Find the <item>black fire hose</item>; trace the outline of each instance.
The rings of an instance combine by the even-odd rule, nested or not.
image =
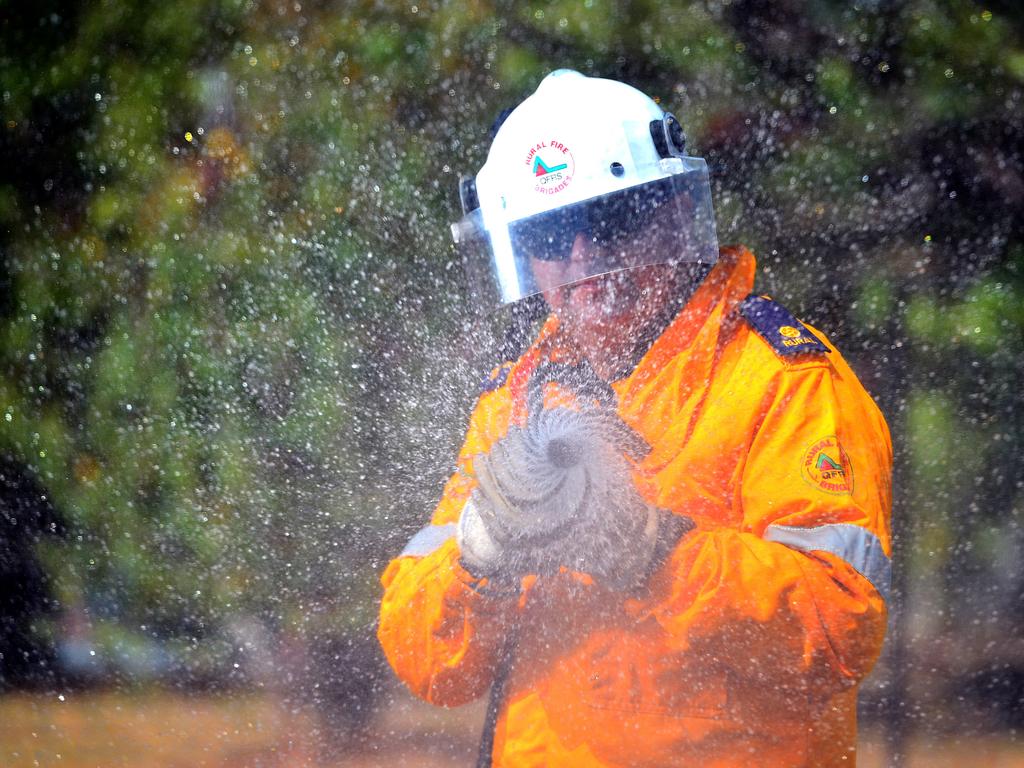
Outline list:
[[[504,702],[507,682],[512,670],[518,643],[518,623],[510,629],[509,634],[500,652],[494,678],[489,695],[476,764],[476,768],[491,768],[492,762],[496,727],[501,707]]]
[[[545,361],[533,372],[528,383],[528,409],[543,408],[543,387],[548,381],[567,385],[579,395],[593,398],[614,411],[617,404],[615,391],[595,373],[589,363],[585,361],[573,366]],[[497,722],[506,694],[506,686],[512,670],[517,650],[519,626],[517,622],[512,626],[500,652],[492,685],[490,690],[476,764],[476,768],[491,768]]]

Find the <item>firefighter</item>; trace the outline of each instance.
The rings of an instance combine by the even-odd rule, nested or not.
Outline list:
[[[829,339],[770,298],[754,294],[755,257],[743,247],[718,248],[706,163],[687,154],[680,124],[654,101],[626,84],[559,69],[498,126],[485,165],[461,186],[464,218],[453,227],[480,307],[511,303],[540,292],[551,312],[525,354],[494,369],[474,408],[458,464],[431,519],[384,572],[379,638],[393,669],[415,694],[435,704],[455,707],[491,692],[480,763],[507,766],[834,766],[855,764],[857,685],[875,664],[884,638],[890,573],[891,441],[881,413]]]

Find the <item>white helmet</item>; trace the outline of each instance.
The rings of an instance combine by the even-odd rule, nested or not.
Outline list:
[[[616,81],[588,77],[566,69],[551,72],[533,93],[508,115],[496,133],[484,165],[475,178],[462,178],[460,188],[464,217],[451,228],[462,253],[474,300],[482,310],[523,298],[538,291],[530,260],[553,261],[569,259],[574,241],[582,231],[602,248],[592,249],[601,256],[574,271],[566,283],[617,270],[651,264],[684,262],[715,263],[718,252],[707,167],[704,159],[686,156],[684,135],[676,119],[639,90]]]

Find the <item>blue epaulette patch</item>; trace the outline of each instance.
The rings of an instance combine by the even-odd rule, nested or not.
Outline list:
[[[740,304],[740,311],[762,338],[781,356],[791,356],[799,354],[824,354],[831,351],[786,309],[769,298],[751,294]]]
[[[481,383],[481,393],[493,391],[504,385],[513,366],[513,363],[509,362],[494,369]]]

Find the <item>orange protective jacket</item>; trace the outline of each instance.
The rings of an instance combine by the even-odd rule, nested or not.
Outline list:
[[[826,340],[768,299],[752,296],[755,259],[744,249],[723,249],[720,261],[627,378],[614,383],[621,417],[653,446],[639,470],[647,479],[638,486],[649,502],[696,521],[643,588],[628,594],[611,592],[581,573],[525,578],[518,593],[501,592],[461,568],[453,527],[473,486],[472,459],[504,435],[511,421],[525,418],[523,398],[531,370],[563,349],[556,320],[550,318],[537,341],[518,361],[506,367],[477,402],[459,460],[431,522],[384,572],[379,638],[394,670],[416,695],[437,704],[453,707],[487,692],[507,638],[514,632],[517,639],[495,734],[493,761],[495,766],[831,766],[855,764],[857,684],[874,664],[884,640],[890,552],[891,442],[884,418],[842,358]]]

